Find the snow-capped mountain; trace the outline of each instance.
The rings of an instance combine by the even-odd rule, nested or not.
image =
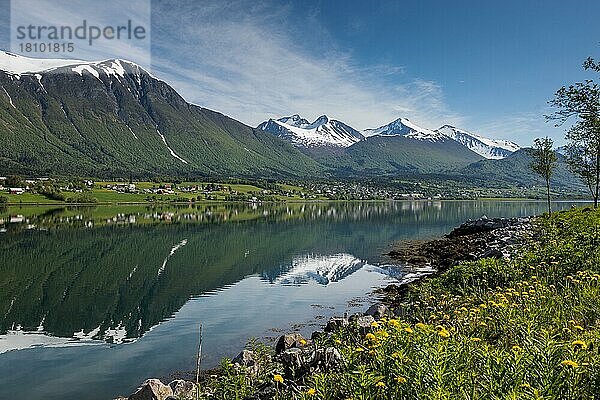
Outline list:
[[[125,60],[117,59],[90,62],[90,61],[59,59],[49,59],[31,58],[3,51],[0,51],[0,70],[4,71],[18,78],[22,75],[36,75],[40,81],[42,74],[55,73],[76,73],[80,75],[88,73],[99,79],[101,73],[110,76],[123,77],[127,74],[132,74],[143,72],[147,74],[139,65]]]
[[[374,129],[367,129],[361,132],[365,137],[378,136],[403,136],[405,137],[423,141],[436,142],[443,142],[448,140],[447,136],[435,131],[420,127],[406,118],[398,118],[398,119],[386,125],[384,125]]]
[[[522,147],[513,142],[503,140],[491,139],[459,129],[450,125],[445,125],[435,131],[458,142],[467,147],[476,153],[488,159],[502,159],[507,157]]]
[[[366,262],[352,255],[344,253],[326,256],[308,255],[294,258],[290,266],[289,270],[283,273],[270,282],[272,283],[294,285],[305,283],[312,280],[322,285],[327,285],[333,282],[338,282],[357,271],[366,265]]]
[[[311,123],[307,120],[296,114],[291,116],[277,119],[270,119],[260,124],[256,129],[271,133],[278,137],[291,142],[294,146],[303,148],[324,147],[348,147],[364,139],[360,132],[342,122],[336,120],[330,119],[324,114]]]
[[[450,125],[445,125],[436,130],[432,130],[421,127],[405,118],[400,118],[388,124],[375,129],[367,129],[361,132],[365,137],[380,136],[402,136],[419,140],[433,142],[443,142],[449,140],[454,140],[474,152],[488,159],[503,159],[521,148],[520,146],[515,143],[504,140],[491,139],[459,129]]]
[[[55,59],[37,59],[0,51],[0,170],[29,175],[53,174],[91,176],[143,176],[171,172],[179,176],[195,173],[240,174],[255,175],[265,171],[279,171],[288,170],[287,174],[317,174],[323,167],[306,155],[266,133],[256,132],[250,127],[224,115],[187,102],[167,83],[151,75],[136,63],[118,59],[90,61]]]

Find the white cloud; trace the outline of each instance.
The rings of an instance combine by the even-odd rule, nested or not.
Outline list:
[[[153,33],[153,65],[157,74],[164,77],[189,101],[223,112],[253,126],[270,117],[298,113],[310,119],[324,113],[347,122],[359,129],[377,126],[401,116],[408,117],[433,129],[443,123],[460,123],[462,118],[449,110],[444,101],[442,88],[434,82],[423,80],[410,80],[404,75],[404,66],[374,65],[365,67],[357,65],[349,54],[330,45],[328,35],[323,33],[326,43],[319,47],[305,48],[292,33],[296,28],[286,28],[294,17],[287,8],[272,7],[264,3],[249,8],[245,2],[231,3],[211,3],[204,8],[191,5],[174,7],[158,4],[153,10],[156,22]],[[310,37],[315,29],[314,22],[307,22],[306,42],[315,43]]]
[[[298,113],[311,120],[324,113],[361,129],[378,126],[401,116],[406,117],[429,128],[435,128],[444,123],[460,124],[465,119],[450,110],[444,100],[443,90],[437,83],[426,80],[409,78],[405,66],[381,64],[359,65],[353,58],[350,50],[338,48],[327,29],[318,23],[318,8],[309,11],[307,15],[295,16],[292,7],[280,2],[222,1],[180,1],[152,1],[152,67],[154,74],[174,86],[186,100],[226,114],[254,127],[267,118]],[[85,18],[97,24],[120,24],[128,19],[149,20],[149,0],[135,0],[124,3],[118,0],[104,0],[101,8],[96,1],[87,0],[74,3],[67,0],[20,0],[17,7],[13,7],[13,19],[41,24],[72,24]],[[126,58],[148,67],[148,50],[143,43],[102,42],[91,48],[82,47],[72,58],[86,59]]]

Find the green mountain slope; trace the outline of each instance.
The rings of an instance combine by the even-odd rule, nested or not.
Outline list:
[[[309,176],[321,171],[321,167],[313,160],[290,145],[266,133],[256,132],[251,128],[221,114],[188,103],[167,84],[152,77],[136,65],[120,61],[107,61],[108,66],[118,63],[125,73],[121,75],[108,72],[100,67],[94,68],[95,73],[84,69],[81,74],[74,72],[72,67],[63,67],[41,75],[25,74],[18,76],[0,71],[0,171],[27,174],[87,175],[96,177],[115,176],[149,176],[163,174],[183,176],[197,175],[210,176]]]
[[[452,175],[468,178],[475,184],[485,186],[490,183],[526,186],[539,185],[543,183],[543,179],[539,176],[533,173],[530,166],[532,161],[531,153],[532,149],[526,148],[514,153],[506,158],[498,160],[482,160],[465,167],[452,172]],[[564,188],[581,189],[584,187],[577,178],[568,170],[564,157],[557,153],[559,162],[551,180],[552,186]]]
[[[335,171],[338,175],[391,175],[439,172],[464,167],[483,158],[467,148],[452,140],[434,142],[409,138],[401,136],[373,136],[341,151],[326,151],[317,152],[313,150],[311,154],[314,158]]]

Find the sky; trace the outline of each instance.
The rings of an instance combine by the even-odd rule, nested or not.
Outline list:
[[[563,141],[565,127],[555,127],[543,117],[550,112],[547,103],[560,86],[595,76],[582,70],[581,64],[588,55],[600,58],[600,1],[543,1],[370,1],[304,0],[298,1],[104,0],[102,8],[94,1],[36,0],[12,0],[12,16],[0,13],[0,47],[9,49],[11,44],[10,18],[21,20],[34,19],[59,23],[67,18],[94,17],[110,22],[115,16],[148,20],[150,41],[138,49],[123,45],[97,46],[87,54],[78,54],[78,58],[93,59],[118,57],[131,59],[145,66],[156,76],[172,85],[187,101],[221,112],[254,127],[268,118],[298,114],[312,121],[322,114],[344,121],[359,130],[381,126],[401,116],[431,130],[447,123],[488,137],[509,139],[527,147],[535,137],[551,136],[559,146]],[[9,4],[8,0],[0,0],[0,8]]]

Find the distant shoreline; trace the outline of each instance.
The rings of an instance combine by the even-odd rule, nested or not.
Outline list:
[[[245,204],[249,205],[256,204],[291,204],[314,203],[318,204],[329,203],[382,203],[425,202],[456,202],[479,201],[502,201],[525,202],[540,202],[546,200],[538,198],[501,198],[488,197],[484,198],[464,199],[378,199],[356,200],[292,200],[251,202],[245,201],[215,200],[208,200],[192,202],[179,202],[167,201],[145,202],[106,202],[86,203],[42,202],[8,202],[1,205],[0,206],[12,207],[19,206],[57,206],[80,207],[110,206],[121,205],[125,206],[134,205],[194,205],[198,204],[202,205],[209,204]],[[552,200],[553,203],[562,203],[566,202],[583,203],[589,202],[592,200],[579,198],[567,199]]]

